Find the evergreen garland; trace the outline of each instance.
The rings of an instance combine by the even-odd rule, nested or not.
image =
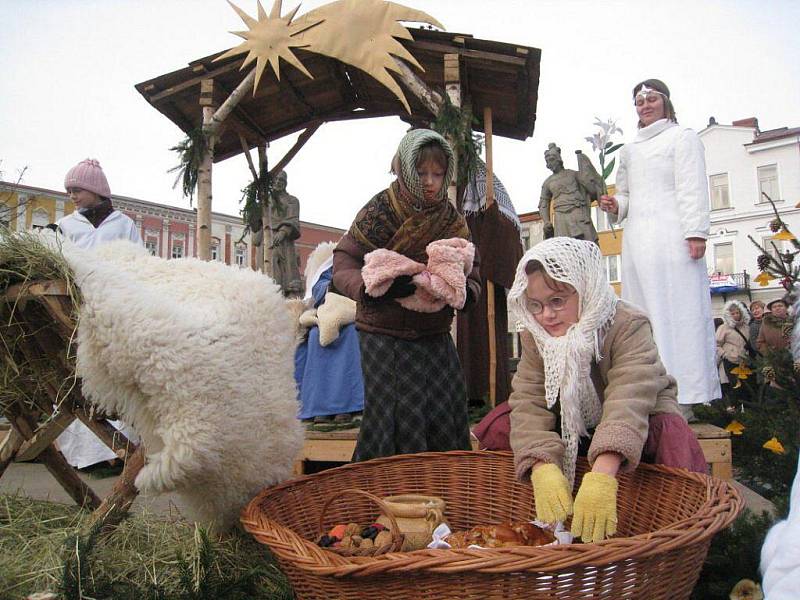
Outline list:
[[[173,185],[173,190],[180,182],[183,195],[189,198],[191,206],[194,193],[197,187],[199,175],[199,169],[207,149],[207,139],[201,128],[192,130],[181,142],[169,149],[179,154],[179,164],[169,169],[168,173],[178,172]]]
[[[430,127],[453,144],[453,151],[457,157],[458,171],[455,179],[458,186],[466,185],[474,176],[477,169],[478,160],[483,146],[483,136],[473,132],[472,126],[478,122],[469,109],[456,107],[445,94],[444,101],[436,118]]]

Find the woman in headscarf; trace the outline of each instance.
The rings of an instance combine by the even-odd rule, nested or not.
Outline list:
[[[564,521],[573,511],[572,495],[577,455],[586,452],[592,470],[584,476],[574,501],[573,534],[587,541],[597,542],[616,532],[617,472],[634,470],[643,457],[649,461],[704,472],[707,468],[698,442],[681,415],[676,400],[676,383],[661,363],[647,315],[632,305],[618,299],[608,283],[598,247],[592,242],[557,236],[536,245],[524,255],[518,266],[514,284],[509,293],[509,305],[521,326],[522,356],[512,384],[510,438],[518,478],[533,484],[537,518],[546,522]]]
[[[736,388],[731,385],[738,379],[730,374],[731,370],[743,362],[749,362],[749,358],[755,358],[756,354],[749,341],[749,330],[750,315],[744,304],[736,300],[731,300],[725,304],[722,315],[723,322],[716,331],[717,354],[720,383],[726,388],[729,395],[739,396],[733,389],[740,390],[741,386]]]
[[[454,174],[453,153],[447,141],[435,131],[420,129],[409,132],[401,141],[392,163],[392,171],[397,177],[390,187],[374,196],[361,210],[334,252],[333,288],[357,301],[356,326],[359,332],[365,392],[364,415],[353,460],[357,461],[397,454],[470,448],[465,383],[450,330],[455,308],[463,308],[473,303],[480,294],[480,282],[476,259],[470,258],[467,268],[459,266],[452,275],[460,275],[460,282],[453,291],[459,299],[431,304],[420,313],[419,289],[421,269],[432,269],[429,245],[441,241],[452,244],[455,253],[466,250],[469,232],[465,219],[447,199],[447,188]],[[394,274],[380,290],[365,280],[365,265],[373,267],[372,257],[386,257],[380,272]]]
[[[622,148],[616,180],[616,196],[601,196],[600,208],[609,212],[614,223],[626,220],[622,256],[622,298],[645,310],[651,320],[660,355],[667,369],[678,381],[678,401],[686,418],[693,418],[692,405],[710,402],[721,397],[715,357],[715,342],[706,264],[703,258],[710,226],[710,209],[703,145],[695,131],[678,125],[668,86],[659,80],[647,79],[633,88],[633,99],[639,120],[636,138]]]

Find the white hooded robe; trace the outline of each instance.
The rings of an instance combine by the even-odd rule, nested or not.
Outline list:
[[[622,148],[616,182],[616,197],[619,207],[617,221],[625,221],[622,256],[622,298],[646,310],[650,317],[658,350],[667,371],[678,380],[678,399],[680,404],[706,403],[721,396],[716,364],[716,348],[707,270],[704,258],[694,260],[689,257],[687,238],[708,238],[710,225],[710,209],[703,146],[696,133],[663,119],[639,130],[636,139]]]

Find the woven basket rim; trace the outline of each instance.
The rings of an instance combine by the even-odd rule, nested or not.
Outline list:
[[[741,495],[733,486],[720,479],[682,469],[642,463],[638,468],[693,480],[705,486],[707,499],[693,516],[654,531],[625,538],[611,538],[599,543],[557,545],[553,546],[474,549],[425,549],[408,552],[393,552],[371,557],[345,557],[325,550],[286,527],[260,513],[259,506],[264,499],[320,474],[302,476],[263,490],[242,509],[240,519],[244,529],[269,546],[279,558],[292,562],[297,568],[316,575],[358,577],[366,577],[381,573],[400,572],[457,573],[461,572],[506,573],[525,571],[543,573],[552,573],[579,566],[599,567],[631,558],[643,558],[693,544],[702,543],[732,522],[745,506]],[[399,455],[367,461],[371,464],[449,457],[475,458],[489,455],[499,457],[511,456],[510,452],[484,451],[451,451]],[[325,472],[356,469],[363,463],[351,463]]]

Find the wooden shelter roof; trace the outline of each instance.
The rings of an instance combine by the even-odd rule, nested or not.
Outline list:
[[[269,68],[265,71],[255,96],[250,89],[228,119],[215,148],[215,162],[243,152],[239,134],[243,134],[250,148],[262,140],[271,141],[321,122],[388,116],[397,116],[413,124],[422,124],[430,121],[432,114],[411,92],[404,90],[412,111],[410,116],[390,91],[362,71],[331,58],[297,49],[296,54],[315,78],[310,79],[291,66],[282,65],[280,83]],[[523,140],[532,135],[536,117],[541,51],[535,48],[474,38],[468,35],[414,28],[410,28],[414,41],[401,41],[426,71],[416,73],[430,88],[443,93],[444,54],[459,54],[462,97],[471,101],[473,114],[478,118],[477,130],[483,130],[482,118],[484,106],[491,106],[493,115],[493,134]],[[200,80],[213,79],[215,101],[222,102],[243,79],[248,70],[240,71],[242,56],[212,62],[221,52],[192,62],[185,68],[150,79],[135,86],[145,99],[186,133],[200,127],[203,118],[200,103]]]

